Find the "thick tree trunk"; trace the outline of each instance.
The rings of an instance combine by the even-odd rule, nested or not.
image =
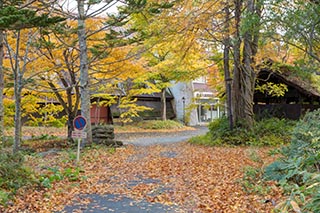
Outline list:
[[[235,0],[235,28],[236,28],[234,48],[234,69],[233,92],[233,101],[234,121],[244,127],[250,129],[254,124],[253,101],[255,82],[255,74],[253,66],[254,64],[254,57],[257,52],[258,41],[259,35],[259,23],[252,23],[254,29],[246,29],[248,30],[242,34],[243,41],[241,41],[240,32],[240,28],[242,5],[242,0]],[[260,17],[261,13],[261,4],[258,3],[255,7],[255,0],[247,0],[245,5],[246,11],[249,15],[255,15]],[[241,48],[241,42],[243,42],[243,55],[241,59],[240,46]]]
[[[242,97],[242,102],[244,107],[243,112],[244,118],[243,116],[243,120],[247,121],[245,123],[249,128],[253,126],[254,122],[253,104],[253,100],[255,87],[255,74],[253,66],[254,66],[254,58],[257,52],[258,41],[259,33],[259,28],[260,28],[259,24],[254,24],[254,30],[250,29],[245,32],[243,38],[243,63],[241,75],[241,82],[243,86]],[[261,14],[260,6],[259,2],[255,8],[255,0],[247,0],[245,5],[248,13],[252,15],[257,15],[259,18]]]
[[[89,85],[88,66],[87,45],[86,40],[85,23],[85,19],[84,0],[78,0],[78,36],[79,40],[80,56],[80,83],[81,105],[81,114],[86,118],[87,122],[86,130],[87,134],[87,138],[83,140],[83,145],[90,145],[92,142],[92,132],[91,128],[90,109],[90,96]]]
[[[4,143],[4,107],[3,100],[4,82],[4,77],[3,66],[4,48],[4,35],[3,31],[0,31],[0,145],[3,141]],[[1,3],[0,6],[1,8]]]
[[[166,117],[167,112],[166,105],[166,88],[163,88],[161,91],[161,112],[162,120],[165,120],[163,121],[167,120],[167,115]]]

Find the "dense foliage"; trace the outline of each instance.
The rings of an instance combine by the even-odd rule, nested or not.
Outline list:
[[[290,133],[292,130],[294,121],[276,118],[266,119],[256,122],[252,129],[248,130],[241,128],[236,128],[230,131],[228,122],[226,118],[222,118],[213,121],[209,125],[209,133],[205,136],[192,139],[191,142],[203,144],[208,145],[245,145],[264,146],[269,145],[273,146],[285,144],[290,141]]]
[[[304,118],[299,121],[293,131],[291,143],[287,146],[280,149],[279,153],[283,156],[267,167],[265,171],[265,175],[267,179],[277,180],[289,195],[289,199],[280,205],[281,208],[287,210],[289,207],[295,210],[299,209],[299,212],[319,212],[320,210],[320,151],[320,130],[319,126],[320,110],[307,113]]]

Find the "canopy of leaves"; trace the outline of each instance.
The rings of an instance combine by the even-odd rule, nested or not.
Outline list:
[[[12,6],[8,6],[0,9],[0,30],[17,30],[36,27],[46,27],[50,25],[64,20],[64,18],[60,17],[51,17],[50,18],[48,14],[43,14],[37,15],[37,12],[29,9],[22,9]]]

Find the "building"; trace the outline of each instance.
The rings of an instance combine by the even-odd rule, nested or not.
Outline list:
[[[200,125],[206,124],[214,119],[221,117],[224,113],[224,107],[217,96],[216,92],[209,87],[207,83],[207,77],[204,76],[190,82],[179,82],[173,85],[170,89],[174,97],[173,101],[176,113],[176,118],[182,121],[191,126]]]
[[[274,84],[282,84],[286,85],[287,90],[283,96],[277,96],[273,95],[267,90],[262,92],[258,90],[255,91],[254,96],[254,112],[258,118],[269,117],[274,117],[294,119],[298,119],[308,111],[311,111],[320,108],[320,92],[318,88],[310,81],[312,75],[317,75],[309,73],[310,75],[308,78],[300,76],[290,68],[286,66],[280,66],[276,71],[269,68],[262,68],[257,75],[256,86],[261,86],[269,83]]]

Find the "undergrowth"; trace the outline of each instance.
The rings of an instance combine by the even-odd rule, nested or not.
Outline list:
[[[278,207],[279,211],[284,212],[289,212],[291,211],[309,213],[320,212],[320,130],[319,126],[320,110],[307,113],[304,118],[299,121],[293,131],[292,135],[292,139],[290,144],[278,150],[278,153],[282,156],[276,161],[268,166],[265,171],[265,178],[271,180],[276,180],[285,191],[287,194],[288,199],[279,204]]]
[[[241,128],[235,128],[230,131],[228,121],[225,117],[214,121],[209,124],[209,131],[208,135],[196,137],[191,139],[190,142],[193,143],[212,146],[219,145],[242,145],[265,146],[276,146],[286,144],[290,141],[290,135],[295,123],[295,121],[288,120],[275,118],[267,119],[256,122],[252,129],[248,130]]]
[[[18,153],[13,154],[9,151],[2,149],[0,152],[0,204],[4,205],[14,196],[18,189],[23,188],[21,187],[31,186],[35,181],[34,175],[32,171],[27,167],[23,166],[24,158],[23,154],[18,152]]]

